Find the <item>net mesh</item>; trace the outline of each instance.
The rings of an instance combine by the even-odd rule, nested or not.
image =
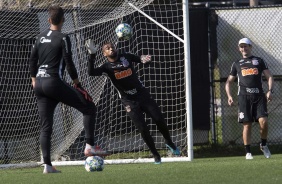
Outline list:
[[[225,86],[226,78],[228,77],[232,63],[240,59],[240,53],[238,49],[238,43],[239,39],[246,37],[252,41],[252,53],[254,56],[261,57],[267,64],[275,80],[274,91],[280,91],[281,87],[281,42],[282,38],[280,34],[277,34],[281,28],[281,5],[276,7],[260,7],[248,9],[248,7],[237,9],[217,9],[216,13],[218,17],[217,34],[217,38],[218,58],[216,78],[221,78],[220,87],[216,88],[215,94],[217,98],[217,103],[220,107],[220,110],[217,115],[222,123],[222,135],[219,135],[219,140],[225,144],[230,144],[234,143],[238,144],[242,144],[242,126],[238,123],[228,123],[231,122],[237,122],[238,118],[237,111],[238,106],[237,105],[229,107],[227,102],[228,100],[225,91]],[[273,100],[267,104],[268,108],[268,117],[269,127],[267,140],[269,144],[281,144],[282,137],[281,132],[280,113],[281,115],[281,100],[275,92],[276,96],[274,95]],[[254,123],[252,133],[252,143],[257,145],[260,143],[261,139],[259,132],[260,128],[258,124]],[[231,89],[233,97],[238,102],[237,96],[238,88],[236,84],[233,84]],[[263,86],[264,92],[268,91],[268,87],[267,80],[263,79]],[[248,15],[248,19],[244,18]]]
[[[136,71],[160,107],[168,124],[173,141],[181,148],[186,149],[185,110],[185,92],[184,79],[183,44],[147,18],[128,5],[127,1],[85,0],[68,1],[64,0],[47,2],[42,0],[28,0],[10,1],[0,0],[0,77],[0,155],[2,163],[39,162],[41,158],[39,141],[40,125],[35,95],[32,89],[29,71],[29,58],[32,45],[37,34],[49,28],[47,8],[54,3],[63,7],[65,11],[65,21],[62,32],[69,34],[72,44],[73,60],[77,68],[80,80],[93,98],[97,108],[97,114],[95,128],[95,144],[110,151],[117,158],[121,158],[122,153],[134,152],[137,158],[141,156],[143,151],[149,151],[138,131],[125,113],[116,91],[109,80],[105,77],[88,77],[87,72],[87,52],[84,47],[85,40],[90,38],[100,45],[107,41],[115,43],[121,52],[125,51],[139,55],[146,54],[152,55],[153,62],[147,65],[135,65]],[[52,160],[81,160],[86,159],[83,154],[85,142],[82,120],[82,114],[76,110],[60,103],[56,108],[54,118],[54,124],[52,138]],[[161,24],[183,39],[182,4],[178,3],[170,3],[170,1],[135,0],[130,2]],[[128,41],[118,41],[114,31],[116,26],[122,22],[128,22],[133,27],[133,37]],[[158,149],[165,149],[164,141],[150,117],[145,117]],[[100,51],[96,58],[95,66],[99,66],[106,61]],[[66,73],[65,80],[71,84],[70,77]]]

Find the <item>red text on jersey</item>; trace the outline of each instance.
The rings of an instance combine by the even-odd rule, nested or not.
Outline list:
[[[258,75],[258,73],[259,73],[257,68],[249,68],[247,69],[242,69],[241,73],[242,71],[242,76],[254,75]]]
[[[115,78],[117,79],[121,79],[129,76],[132,75],[132,71],[131,68],[127,68],[129,69],[118,72],[115,73]]]

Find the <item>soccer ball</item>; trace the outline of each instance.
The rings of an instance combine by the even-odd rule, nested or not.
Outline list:
[[[120,24],[116,27],[115,31],[118,37],[119,38],[123,40],[126,40],[130,39],[133,33],[132,29],[130,25],[126,23],[122,23]]]
[[[87,172],[102,171],[103,171],[104,167],[104,161],[101,157],[97,156],[89,156],[85,161],[85,165],[84,165]]]

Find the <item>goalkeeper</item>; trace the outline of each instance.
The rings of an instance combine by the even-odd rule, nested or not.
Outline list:
[[[141,57],[128,53],[119,54],[113,43],[106,43],[102,46],[102,50],[103,54],[107,59],[108,61],[98,68],[94,68],[94,62],[98,45],[94,44],[93,40],[87,40],[85,45],[90,55],[88,65],[88,74],[91,76],[100,76],[106,74],[111,80],[118,92],[126,112],[133,122],[141,134],[142,137],[152,153],[154,157],[156,165],[161,163],[161,157],[156,149],[154,141],[149,131],[147,124],[146,124],[143,112],[147,113],[153,120],[164,137],[166,142],[166,145],[174,155],[181,155],[179,150],[172,141],[170,135],[168,128],[160,110],[157,104],[143,85],[139,79],[133,67],[133,62],[140,63],[146,63],[151,61],[151,57],[148,55],[142,55]]]
[[[30,56],[30,71],[33,87],[37,101],[41,125],[40,142],[43,156],[44,166],[43,173],[56,173],[61,172],[52,167],[51,161],[51,138],[54,112],[57,105],[60,102],[75,108],[79,111],[83,113],[83,123],[85,131],[86,145],[84,154],[87,156],[94,155],[103,155],[107,154],[105,151],[94,149],[94,130],[96,107],[88,93],[82,87],[78,79],[78,74],[72,59],[71,45],[69,36],[60,32],[64,21],[64,12],[62,8],[58,6],[51,6],[49,9],[49,22],[51,25],[49,29],[38,35]],[[63,79],[63,75],[65,67],[74,83],[74,88],[67,84]]]

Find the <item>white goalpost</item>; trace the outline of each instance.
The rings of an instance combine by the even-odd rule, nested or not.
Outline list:
[[[149,127],[157,148],[161,152],[162,162],[193,161],[193,140],[190,62],[189,17],[188,0],[178,0],[174,1],[166,0],[119,0],[115,1],[105,0],[60,0],[55,2],[64,8],[66,18],[62,32],[68,33],[71,39],[73,56],[80,80],[93,98],[97,108],[97,114],[94,134],[96,145],[111,152],[111,155],[105,158],[105,164],[134,163],[154,162],[152,156],[138,131],[123,109],[119,97],[111,83],[106,77],[88,77],[87,72],[87,62],[88,58],[84,43],[89,38],[94,39],[96,43],[101,45],[107,41],[116,43],[120,52],[127,51],[138,55],[147,54],[152,55],[153,62],[145,66],[138,63],[135,67],[141,80],[161,108],[170,131],[173,141],[181,150],[183,154],[179,157],[175,157],[167,153],[163,137],[158,131],[156,126],[150,117],[144,116]],[[47,8],[52,4],[42,0],[32,1],[33,0],[11,1],[4,3],[0,2],[0,21],[4,24],[0,28],[0,83],[0,168],[37,166],[42,163],[39,140],[40,126],[36,100],[31,85],[29,70],[29,55],[36,35],[49,28]],[[84,152],[85,140],[81,113],[74,109],[63,104],[59,104],[55,110],[51,152],[53,165],[83,165],[85,159]],[[119,41],[114,31],[116,26],[122,22],[126,22],[133,27],[133,37],[127,41]],[[106,61],[100,52],[94,65],[98,66]],[[65,80],[71,84],[71,80],[66,72]]]

